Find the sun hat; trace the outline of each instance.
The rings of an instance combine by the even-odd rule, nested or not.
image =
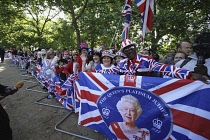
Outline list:
[[[111,57],[109,58],[113,58],[113,54],[111,50],[106,50],[102,52],[102,57],[101,55],[102,58],[106,56]]]
[[[126,47],[134,45],[136,48],[138,45],[138,44],[134,42],[129,39],[126,39],[122,41],[122,45],[120,51],[123,52],[123,51]]]

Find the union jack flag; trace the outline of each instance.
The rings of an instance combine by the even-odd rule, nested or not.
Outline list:
[[[53,92],[54,90],[54,84],[53,79],[56,75],[55,71],[54,64],[51,63],[51,60],[47,59],[45,59],[43,60],[43,64],[42,66],[38,65],[36,66],[37,78],[41,84],[42,83],[47,89],[48,87],[48,92]]]
[[[127,0],[125,5],[122,11],[122,16],[126,17],[125,18],[124,24],[124,28],[122,34],[122,40],[124,40],[128,38],[130,25],[131,20],[132,6],[132,1],[131,0]]]
[[[210,139],[210,108],[209,104],[210,98],[210,85],[205,84],[199,81],[177,79],[173,78],[163,78],[140,76],[135,77],[134,82],[126,82],[126,75],[119,75],[107,74],[93,73],[89,72],[85,73],[81,72],[79,76],[79,80],[77,80],[75,86],[77,95],[80,101],[79,116],[78,121],[80,125],[86,126],[91,128],[111,139],[116,139],[116,137],[111,133],[109,129],[106,125],[101,116],[97,106],[97,101],[102,94],[109,89],[119,86],[131,86],[136,87],[152,92],[162,98],[166,104],[170,107],[173,117],[173,127],[168,139],[175,140],[186,140],[190,139],[195,140],[205,140]],[[159,139],[153,137],[150,139]]]
[[[76,80],[78,76],[76,76],[73,74],[69,76],[65,82],[61,83],[57,75],[53,80],[55,84],[55,94],[58,101],[66,108],[71,110],[75,108],[77,108],[76,103],[75,94],[73,86],[74,81]]]
[[[135,0],[135,2],[137,5],[138,9],[141,14],[142,18],[142,41],[144,41],[145,36],[147,32],[152,30],[152,21],[153,17],[154,5],[154,0]]]

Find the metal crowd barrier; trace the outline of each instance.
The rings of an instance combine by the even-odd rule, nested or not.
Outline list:
[[[27,90],[40,93],[48,94],[35,102],[37,104],[52,107],[62,109],[66,109],[66,108],[62,106],[52,105],[54,104],[49,104],[42,102],[41,101],[48,98],[49,94],[50,95],[49,92],[45,92],[40,90],[34,89],[35,87],[40,86],[47,88],[43,83],[39,81],[36,75],[36,64],[31,61],[28,69],[25,73],[19,74],[24,77],[29,77],[28,79],[24,79],[22,80],[30,83],[34,83],[36,84],[26,88],[26,90]],[[88,140],[95,140],[91,138],[89,138],[75,133],[69,132],[71,131],[66,131],[64,130],[59,128],[59,127],[63,122],[68,119],[73,112],[74,114],[74,110],[69,110],[70,112],[63,118],[57,123],[56,124],[54,128],[57,131],[80,138]],[[22,67],[26,65],[22,62],[21,63],[20,57],[17,61],[16,65],[17,65],[23,69],[25,69]],[[33,77],[36,81],[37,82],[32,81]],[[107,138],[104,139],[107,140]]]

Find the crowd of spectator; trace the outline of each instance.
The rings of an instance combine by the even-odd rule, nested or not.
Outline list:
[[[184,78],[188,77],[189,73],[195,73],[194,70],[197,66],[197,56],[195,52],[193,52],[192,45],[186,41],[182,41],[177,44],[176,49],[173,48],[169,50],[166,56],[161,56],[156,52],[151,49],[144,49],[137,54],[137,44],[128,39],[123,41],[120,49],[119,50],[115,47],[108,49],[104,44],[100,44],[98,48],[90,48],[86,42],[81,42],[78,50],[54,50],[51,48],[47,49],[40,49],[33,51],[24,51],[21,49],[18,50],[14,49],[10,52],[15,56],[20,56],[29,60],[24,68],[28,69],[32,61],[37,65],[42,66],[44,59],[50,60],[51,64],[55,66],[56,73],[59,77],[61,81],[65,81],[70,74],[77,74],[82,71],[83,72],[94,72],[106,74],[128,74],[144,76],[173,77],[180,78]],[[198,67],[204,67],[201,72],[196,71],[196,73],[200,73],[206,76],[206,79],[208,79],[210,72],[209,68],[210,64],[209,58],[207,57],[204,65]]]

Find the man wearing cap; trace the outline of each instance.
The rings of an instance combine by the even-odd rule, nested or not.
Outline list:
[[[160,74],[161,75],[177,78],[184,79],[191,79],[200,80],[206,82],[207,78],[208,77],[206,77],[195,70],[194,72],[187,70],[175,67],[174,65],[169,65],[160,63],[151,58],[152,57],[141,55],[142,54],[137,54],[136,50],[137,44],[128,39],[124,40],[123,39],[121,51],[128,57],[120,62],[119,67],[119,74],[124,74],[142,76],[152,76],[152,72],[156,72]]]

